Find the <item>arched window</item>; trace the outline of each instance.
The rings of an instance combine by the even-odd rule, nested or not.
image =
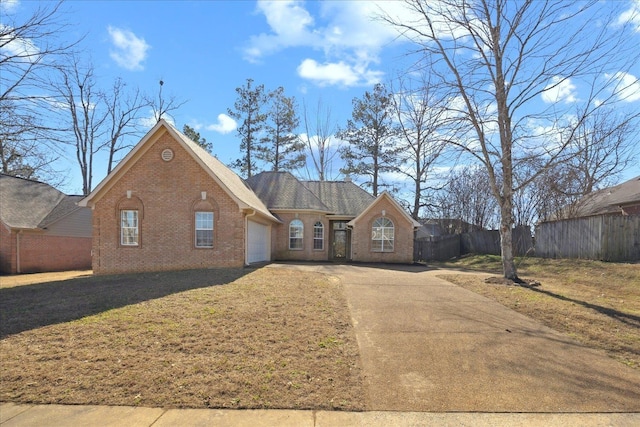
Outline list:
[[[296,220],[291,221],[289,228],[289,249],[295,250],[299,250],[303,249],[303,236],[304,226],[302,221],[298,219],[294,219]]]
[[[324,248],[324,225],[319,221],[314,224],[314,234],[313,249],[316,250],[323,250]]]
[[[392,221],[384,217],[374,220],[372,227],[372,251],[377,252],[392,252],[394,249],[394,225]]]

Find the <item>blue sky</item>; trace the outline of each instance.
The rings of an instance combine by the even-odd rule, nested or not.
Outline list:
[[[213,143],[213,153],[226,163],[240,156],[233,122],[226,114],[236,99],[235,87],[243,85],[248,77],[271,90],[283,85],[288,96],[295,96],[300,106],[304,100],[313,111],[319,99],[331,110],[332,121],[342,126],[351,115],[351,100],[398,71],[408,59],[405,55],[407,43],[396,39],[395,31],[370,21],[369,17],[377,10],[374,4],[367,2],[321,2],[291,3],[280,1],[270,4],[245,1],[69,1],[64,6],[64,19],[70,23],[69,39],[86,35],[81,45],[87,57],[91,57],[98,79],[108,87],[114,78],[121,77],[129,84],[149,93],[157,93],[159,79],[164,81],[163,91],[166,97],[173,96],[186,103],[170,114],[179,130],[185,123],[198,130],[202,137]],[[14,13],[29,13],[37,6],[38,2],[20,1],[14,7]],[[70,173],[71,182],[63,189],[69,192],[79,192],[81,187],[76,171],[72,169]],[[99,161],[94,176],[94,186],[104,177],[106,168]],[[71,158],[67,168],[77,168]]]
[[[283,85],[288,96],[295,96],[300,106],[304,100],[312,111],[320,98],[331,111],[332,122],[343,126],[351,114],[352,99],[360,96],[378,82],[386,82],[416,60],[406,53],[413,47],[393,29],[371,19],[381,5],[388,11],[396,12],[399,2],[339,1],[284,1],[266,2],[244,1],[67,1],[63,7],[65,20],[71,24],[65,37],[72,39],[85,35],[81,45],[84,57],[92,59],[98,80],[107,88],[116,77],[121,77],[130,85],[152,94],[157,93],[159,79],[164,81],[164,94],[185,102],[171,117],[180,130],[185,123],[192,126],[213,145],[213,153],[226,163],[239,157],[239,141],[235,134],[235,123],[226,115],[236,99],[235,87],[243,85],[248,77],[271,90]],[[59,164],[68,171],[69,180],[62,190],[68,193],[80,193],[81,183],[74,160],[70,156]],[[568,81],[540,102],[569,102],[577,96],[577,88]],[[6,10],[27,16],[39,3],[34,1],[3,1]],[[94,177],[94,188],[106,174],[106,160],[98,156]],[[630,98],[637,110],[640,101],[640,84]],[[630,11],[640,10],[640,1],[628,2]],[[626,173],[625,178],[640,174],[640,166]],[[640,75],[640,69],[637,65],[632,79]],[[339,178],[337,165],[331,178]],[[634,42],[640,44],[640,32]]]

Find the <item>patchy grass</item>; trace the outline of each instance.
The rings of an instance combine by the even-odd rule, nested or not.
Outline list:
[[[540,282],[541,286],[509,286],[484,282],[487,275],[445,274],[442,278],[497,301],[506,306],[535,319],[554,329],[565,333],[588,346],[605,350],[610,356],[636,369],[640,369],[640,264],[609,263],[585,260],[565,260],[526,258],[516,260],[519,277]],[[443,267],[456,268],[500,275],[501,270],[500,257],[483,255],[467,257],[456,261],[438,264]]]
[[[274,408],[364,410],[364,392],[356,342],[341,284],[333,277],[284,269],[264,268],[259,270],[239,269],[206,270],[114,276],[82,277],[64,281],[0,288],[0,323],[2,363],[0,370],[0,400],[21,403],[93,404],[204,408]]]

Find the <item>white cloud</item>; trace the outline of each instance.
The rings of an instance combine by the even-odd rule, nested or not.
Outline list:
[[[18,7],[20,3],[18,0],[1,0],[0,3],[0,11],[4,14],[9,14],[15,12]]]
[[[312,59],[305,59],[298,67],[297,71],[300,77],[310,80],[321,86],[337,85],[341,86],[372,85],[379,82],[383,76],[383,72],[370,70],[365,66],[351,65],[341,61],[333,63],[328,63],[320,64]]]
[[[18,62],[22,61],[27,62],[37,62],[40,52],[39,48],[29,39],[18,37],[13,28],[0,23],[0,49],[5,51],[7,56]]]
[[[120,66],[126,69],[133,71],[143,70],[142,62],[147,58],[147,52],[151,46],[147,44],[145,40],[137,36],[131,31],[109,26],[108,31],[111,38],[114,48],[110,53],[111,58]]]
[[[401,6],[399,2],[332,1],[318,3],[320,10],[316,19],[305,7],[305,2],[289,0],[290,1],[259,1],[257,9],[266,19],[271,31],[251,37],[247,46],[244,50],[245,59],[256,62],[273,53],[291,47],[308,47],[321,52],[322,58],[307,59],[300,64],[298,71],[300,76],[322,86],[333,85],[351,86],[378,83],[383,73],[372,68],[379,62],[379,52],[386,45],[397,39],[397,31],[379,20],[374,20],[374,16]]]
[[[624,72],[618,72],[613,75],[606,75],[607,78],[611,78],[617,82],[614,91],[615,95],[622,101],[631,102],[640,101],[640,80],[631,74]]]
[[[623,12],[618,18],[618,25],[631,24],[635,32],[640,33],[640,0],[636,0],[631,3],[630,8]]]
[[[557,103],[561,102],[566,103],[571,103],[576,101],[577,99],[575,91],[576,87],[569,78],[564,78],[560,76],[555,76],[551,78],[551,83],[547,85],[541,95],[543,101],[547,103]]]
[[[234,131],[237,127],[237,123],[234,119],[223,113],[217,116],[218,122],[207,126],[206,127],[207,130],[212,130],[222,134],[227,134]]]
[[[139,120],[139,124],[144,128],[148,128],[150,129],[154,127],[158,122],[158,118],[156,114],[153,110],[148,110],[148,116],[144,117]],[[161,118],[175,127],[174,119],[167,115],[163,115]]]

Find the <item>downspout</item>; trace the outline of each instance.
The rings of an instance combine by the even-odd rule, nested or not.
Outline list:
[[[18,230],[16,234],[16,273],[19,274],[21,273],[20,258],[20,234],[21,236],[23,230]]]
[[[249,218],[255,216],[257,212],[255,211],[257,210],[252,210],[252,213],[250,214],[245,215],[245,256],[244,265],[249,267],[248,256],[249,249],[248,244],[248,224]]]

